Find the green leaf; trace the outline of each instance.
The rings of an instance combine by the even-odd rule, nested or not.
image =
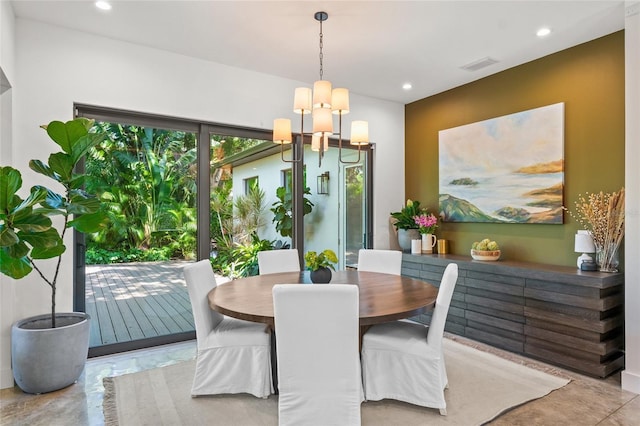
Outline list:
[[[21,175],[19,171],[11,167],[0,167],[0,211],[10,211],[15,201],[14,197],[16,193],[22,185]]]
[[[8,249],[2,248],[0,250],[0,272],[12,278],[16,279],[20,279],[29,274],[33,269],[30,264],[27,258],[25,257],[17,259],[12,257],[8,255],[7,250]]]
[[[55,142],[61,147],[63,151],[67,153],[71,153],[71,144],[70,140],[65,123],[58,121],[51,121],[47,126],[42,126],[47,132],[51,139]]]
[[[12,211],[15,216],[14,220],[18,219],[19,214],[31,214],[32,208],[30,207],[42,202],[46,198],[47,192],[46,188],[38,186],[31,187],[30,195],[23,201]]]
[[[89,133],[76,140],[72,146],[71,159],[74,165],[89,151],[89,149],[106,139],[107,134],[103,133]]]
[[[105,227],[108,219],[106,213],[102,211],[98,211],[98,212],[90,214],[84,214],[76,218],[68,223],[68,225],[83,233],[90,233],[97,232]]]
[[[59,182],[59,177],[52,171],[48,164],[43,163],[41,160],[30,160],[29,167],[36,172],[43,175],[51,178]]]
[[[48,259],[57,257],[61,255],[65,252],[66,248],[63,244],[47,248],[35,247],[31,250],[31,257],[34,259]]]
[[[22,231],[30,233],[38,233],[46,231],[51,228],[52,222],[50,218],[42,214],[30,214],[23,217],[17,216],[16,217],[13,224],[15,228],[19,229]]]
[[[19,259],[27,256],[29,252],[29,248],[24,242],[20,241],[18,243],[11,246],[7,248],[7,254],[13,258]]]
[[[74,163],[70,154],[60,153],[54,153],[49,156],[49,166],[53,172],[55,172],[58,176],[57,180],[64,184],[68,186],[66,183],[70,181],[72,177],[72,174],[75,163]]]
[[[0,247],[7,247],[12,246],[16,244],[20,241],[19,238],[13,230],[4,226],[5,225],[1,225],[0,232]]]
[[[45,188],[47,195],[44,201],[40,202],[45,208],[54,210],[61,209],[65,209],[65,199],[61,195],[50,190]]]
[[[62,245],[62,240],[58,232],[55,228],[50,228],[45,231],[41,232],[26,232],[22,231],[18,233],[20,239],[26,242],[34,248],[49,248],[57,246]]]
[[[100,208],[101,204],[100,200],[94,197],[89,198],[82,193],[76,193],[71,196],[69,204],[67,206],[67,210],[69,214],[73,214],[77,215],[84,214],[89,214],[97,212]]]

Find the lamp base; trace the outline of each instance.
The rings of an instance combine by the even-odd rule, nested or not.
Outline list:
[[[582,255],[577,258],[577,266],[579,270],[580,268],[582,263],[585,261],[593,262],[594,260],[592,257],[585,253],[582,254]]]

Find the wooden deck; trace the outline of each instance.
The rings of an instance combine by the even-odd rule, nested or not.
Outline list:
[[[187,262],[178,261],[174,262],[161,262],[97,265],[86,265],[86,311],[91,317],[90,347],[120,343],[178,333],[194,331],[194,325],[191,307],[182,269]]]

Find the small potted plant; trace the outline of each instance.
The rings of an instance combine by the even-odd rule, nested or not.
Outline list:
[[[414,220],[419,227],[419,232],[422,238],[422,246],[421,248],[423,253],[431,253],[432,249],[435,245],[437,240],[435,235],[433,234],[437,226],[437,217],[431,213],[429,215],[426,212],[414,217]]]
[[[331,270],[335,270],[333,265],[339,261],[334,251],[327,249],[318,254],[314,251],[309,251],[304,255],[306,268],[311,271],[310,274],[311,281],[314,283],[329,283],[332,275]]]
[[[397,230],[398,238],[398,243],[404,252],[409,252],[411,248],[411,240],[420,239],[419,226],[415,221],[415,217],[425,213],[424,209],[420,207],[420,202],[408,199],[404,207],[400,211],[389,213],[396,221],[394,225]]]

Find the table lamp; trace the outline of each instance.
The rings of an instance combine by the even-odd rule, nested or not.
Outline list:
[[[583,254],[577,258],[577,266],[579,269],[583,261],[589,261],[593,262],[595,260],[590,256],[586,253],[593,253],[596,251],[593,239],[590,234],[587,230],[578,230],[575,236],[575,240],[574,251],[578,252]]]

